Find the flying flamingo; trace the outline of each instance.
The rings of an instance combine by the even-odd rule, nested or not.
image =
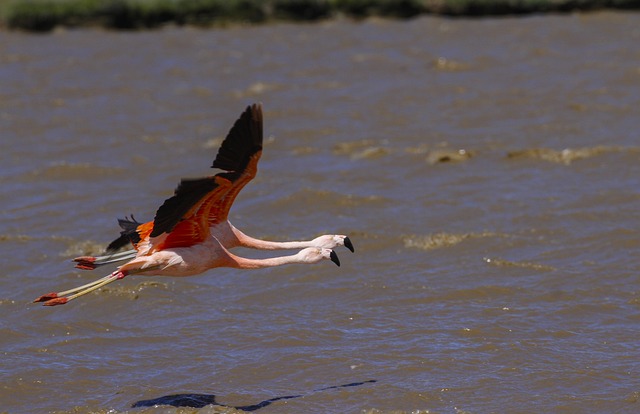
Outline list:
[[[223,142],[212,167],[226,171],[210,177],[181,180],[173,196],[166,200],[157,211],[153,222],[139,223],[133,217],[118,221],[122,228],[121,236],[110,244],[107,250],[109,254],[99,257],[81,257],[74,259],[82,269],[93,269],[104,264],[125,260],[130,260],[110,274],[93,282],[65,291],[45,294],[33,301],[49,306],[60,305],[129,275],[192,276],[217,267],[229,267],[243,269],[254,269],[299,263],[312,264],[327,259],[339,266],[340,262],[333,248],[342,245],[354,251],[353,245],[348,237],[343,235],[324,235],[309,241],[275,242],[257,239],[246,235],[233,226],[228,220],[228,212],[238,193],[257,174],[257,166],[262,150],[262,109],[260,104],[254,104],[246,109],[235,123]],[[252,259],[239,257],[228,250],[238,246],[267,250],[284,249],[302,249],[297,254],[263,259]],[[119,253],[109,253],[125,246],[130,241],[136,249]]]

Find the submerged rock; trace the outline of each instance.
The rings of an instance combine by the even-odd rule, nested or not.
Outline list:
[[[427,161],[431,164],[451,162],[458,162],[465,161],[471,158],[475,155],[474,152],[463,149],[440,149],[436,150],[430,151],[427,157]]]

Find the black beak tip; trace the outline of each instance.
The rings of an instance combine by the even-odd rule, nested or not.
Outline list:
[[[333,251],[331,251],[330,256],[331,261],[335,263],[338,267],[340,266],[340,262],[338,257],[336,253]]]
[[[345,237],[344,242],[344,246],[348,248],[351,252],[355,252],[354,247],[349,237]]]

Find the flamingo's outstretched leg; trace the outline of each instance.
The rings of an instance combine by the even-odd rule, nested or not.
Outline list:
[[[104,265],[132,259],[136,257],[136,250],[129,250],[127,251],[100,256],[80,256],[72,260],[77,263],[74,267],[84,270],[93,270],[98,267]]]
[[[53,306],[65,304],[69,301],[93,291],[117,280],[124,278],[128,273],[125,271],[121,271],[117,270],[109,275],[92,282],[69,290],[56,293],[54,292],[43,295],[33,301],[34,302],[44,302],[43,306]]]

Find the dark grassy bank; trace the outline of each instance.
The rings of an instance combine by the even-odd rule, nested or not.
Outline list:
[[[6,28],[33,31],[48,31],[57,26],[100,26],[117,29],[139,29],[156,27],[169,23],[181,25],[211,25],[233,23],[259,23],[276,20],[312,21],[329,18],[340,14],[356,18],[375,16],[398,18],[407,18],[423,14],[477,17],[552,12],[585,11],[609,8],[616,9],[640,9],[640,0],[0,0],[0,25]]]

